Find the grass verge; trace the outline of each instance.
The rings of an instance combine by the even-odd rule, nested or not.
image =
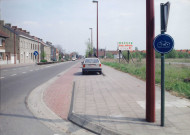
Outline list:
[[[187,98],[190,99],[190,82],[184,82],[184,79],[189,78],[190,78],[190,67],[180,66],[182,67],[171,65],[165,64],[165,88],[167,91],[171,91],[175,93],[177,92],[179,96],[182,96]],[[123,72],[125,72],[135,76],[143,80],[146,80],[146,64],[144,63],[133,64],[133,63],[128,64],[115,62],[107,61],[102,61],[102,64],[112,67]],[[161,81],[161,65],[158,63],[156,63],[155,68],[155,83],[160,85]]]

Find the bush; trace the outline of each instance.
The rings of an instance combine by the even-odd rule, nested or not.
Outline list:
[[[45,60],[41,60],[40,62],[47,62],[47,60],[43,59]]]
[[[107,54],[106,52],[106,58],[114,58],[113,54],[112,54],[108,52]]]

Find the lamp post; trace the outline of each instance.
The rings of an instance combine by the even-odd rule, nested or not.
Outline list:
[[[97,59],[98,57],[98,1],[93,0],[93,3],[97,3]]]
[[[15,35],[16,28],[14,28],[14,64],[16,64],[16,33]]]
[[[91,51],[90,49],[91,52],[93,48],[93,44],[92,35],[92,29],[94,28],[89,28],[91,31],[91,49],[90,47]],[[92,55],[92,54],[91,53],[91,55]]]

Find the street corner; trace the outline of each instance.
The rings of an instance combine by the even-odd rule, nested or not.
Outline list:
[[[67,133],[73,135],[92,135],[94,134],[90,132],[73,124],[65,119],[67,119],[69,110],[70,109],[71,92],[70,94],[68,93],[73,91],[72,90],[72,86],[71,84],[71,87],[66,87],[68,91],[62,89],[63,92],[60,92],[58,88],[60,79],[65,79],[63,75],[73,75],[75,67],[73,67],[73,68],[62,74],[61,73],[59,77],[55,77],[47,82],[36,88],[30,93],[27,99],[27,106],[36,118],[52,130],[58,132],[63,133]],[[48,106],[48,102],[49,104],[51,102],[49,101],[54,102],[50,105],[54,105],[58,107],[52,108],[51,107],[53,106]],[[53,88],[55,93],[59,93],[57,94],[53,94],[49,91],[52,87]],[[59,100],[55,100],[56,96],[60,96],[56,98]],[[47,99],[43,99],[48,97],[48,96],[51,97]],[[72,80],[71,79],[70,82],[72,85]],[[71,88],[70,92],[69,89],[67,88]],[[68,99],[67,95],[68,96],[70,97]],[[65,95],[62,94],[65,93]],[[61,99],[65,98],[64,99],[64,100]],[[62,113],[60,112],[63,111]]]

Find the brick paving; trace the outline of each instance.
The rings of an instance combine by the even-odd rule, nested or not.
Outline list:
[[[146,122],[145,117],[145,99],[146,91],[145,82],[134,77],[126,73],[121,72],[106,66],[103,66],[103,72],[106,76],[93,74],[85,75],[81,75],[81,69],[78,69],[78,71],[75,75],[75,81],[76,83],[73,109],[73,113],[79,117],[91,121],[95,125],[99,125],[111,131],[117,132],[121,134],[142,135],[190,135],[190,130],[189,126],[190,124],[190,102],[189,100],[176,97],[167,92],[166,93],[166,98],[165,127],[160,127],[160,88],[156,87],[156,123],[150,123]]]
[[[64,119],[67,119],[70,106],[71,97],[72,93],[72,89],[74,76],[74,73],[77,72],[80,66],[80,63],[77,64],[77,65],[72,68],[63,75],[60,76],[52,85],[48,87],[44,93],[43,98],[44,101],[49,108],[55,113],[59,116]]]

